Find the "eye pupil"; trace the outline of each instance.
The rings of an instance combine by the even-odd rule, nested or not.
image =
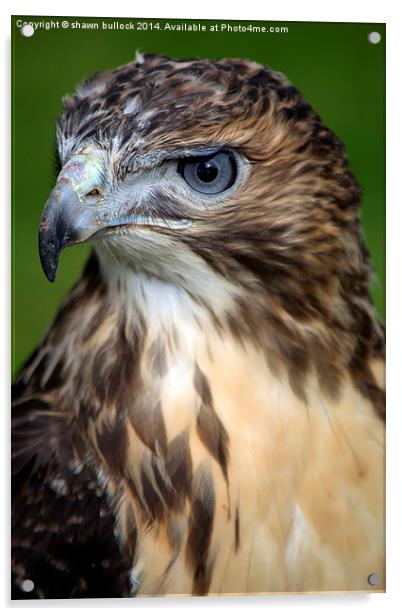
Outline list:
[[[179,160],[177,171],[194,191],[207,195],[216,195],[223,192],[232,186],[236,180],[237,172],[237,168],[235,156],[232,152],[225,150],[220,150],[210,156],[198,156],[190,157]]]
[[[215,163],[211,161],[203,161],[198,164],[196,172],[199,180],[206,183],[214,181],[218,175],[219,171]]]

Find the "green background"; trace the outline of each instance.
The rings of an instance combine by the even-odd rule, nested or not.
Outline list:
[[[62,255],[56,284],[49,284],[41,270],[37,247],[37,232],[40,216],[54,179],[54,147],[55,121],[61,110],[61,100],[64,94],[71,93],[79,81],[96,71],[110,69],[133,60],[136,49],[179,57],[232,57],[254,59],[286,74],[326,123],[346,145],[351,166],[363,189],[363,225],[376,273],[373,295],[380,316],[384,318],[385,304],[385,24],[351,24],[284,22],[226,22],[232,24],[279,25],[288,27],[288,33],[243,33],[111,30],[102,30],[102,22],[113,24],[117,19],[57,17],[13,17],[12,21],[12,166],[13,172],[12,195],[13,255],[13,371],[18,370],[22,363],[42,338],[61,300],[78,276],[88,252],[88,246],[70,248]],[[18,18],[24,21],[59,21],[59,29],[48,30],[40,29],[30,38],[23,37],[17,25]],[[137,22],[159,23],[162,29],[167,20],[174,25],[185,20],[133,19],[118,19],[118,23]],[[99,30],[71,29],[74,21],[100,23]],[[368,42],[368,33],[378,31],[383,38],[377,46]],[[70,28],[61,29],[63,18],[69,22]],[[212,20],[203,22],[208,25],[220,22]],[[197,20],[186,20],[189,25]]]

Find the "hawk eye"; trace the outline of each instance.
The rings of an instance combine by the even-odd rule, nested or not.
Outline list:
[[[182,176],[189,186],[198,192],[205,194],[217,194],[226,190],[232,186],[236,178],[237,172],[237,167],[235,159],[232,153],[223,150],[209,156],[200,156],[181,159],[178,166],[178,171]]]

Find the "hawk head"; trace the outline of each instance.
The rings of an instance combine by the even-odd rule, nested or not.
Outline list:
[[[177,285],[213,310],[216,289],[226,289],[224,307],[216,317],[240,336],[254,331],[260,323],[272,355],[280,355],[297,375],[313,363],[324,381],[332,382],[353,356],[362,330],[366,339],[381,335],[372,321],[368,287],[372,271],[362,237],[359,215],[360,190],[348,167],[343,146],[284,76],[254,62],[241,60],[174,59],[147,54],[115,70],[96,74],[64,101],[65,109],[58,124],[57,138],[61,170],[42,217],[39,240],[41,262],[48,279],[54,281],[61,249],[71,244],[91,240],[101,261],[111,267],[140,272]]]
[[[40,250],[44,270],[49,279],[54,280],[60,251],[67,245],[90,239],[134,267],[164,267],[166,256],[157,264],[158,246],[169,247],[172,260],[176,251],[190,259],[192,252],[200,252],[214,268],[230,270],[230,276],[241,279],[243,270],[250,269],[258,279],[261,273],[298,278],[302,264],[309,279],[339,266],[346,255],[356,261],[356,246],[352,249],[360,190],[347,168],[342,145],[283,76],[253,62],[233,60],[171,60],[165,57],[147,55],[120,68],[96,75],[79,87],[75,95],[65,99],[65,110],[58,124],[57,139],[62,169],[45,210],[41,225]],[[147,246],[146,259],[137,258],[143,246]]]

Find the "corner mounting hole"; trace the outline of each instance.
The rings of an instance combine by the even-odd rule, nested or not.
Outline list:
[[[369,33],[368,38],[369,42],[373,44],[378,44],[381,40],[381,34],[378,32],[374,31]]]
[[[379,581],[379,575],[376,573],[370,573],[368,576],[367,580],[370,586],[374,587],[378,585]]]
[[[34,33],[34,27],[30,24],[25,24],[20,28],[21,34],[25,37],[32,37]]]
[[[32,592],[35,586],[33,581],[29,579],[27,579],[22,582],[21,587],[22,590],[27,593]]]

